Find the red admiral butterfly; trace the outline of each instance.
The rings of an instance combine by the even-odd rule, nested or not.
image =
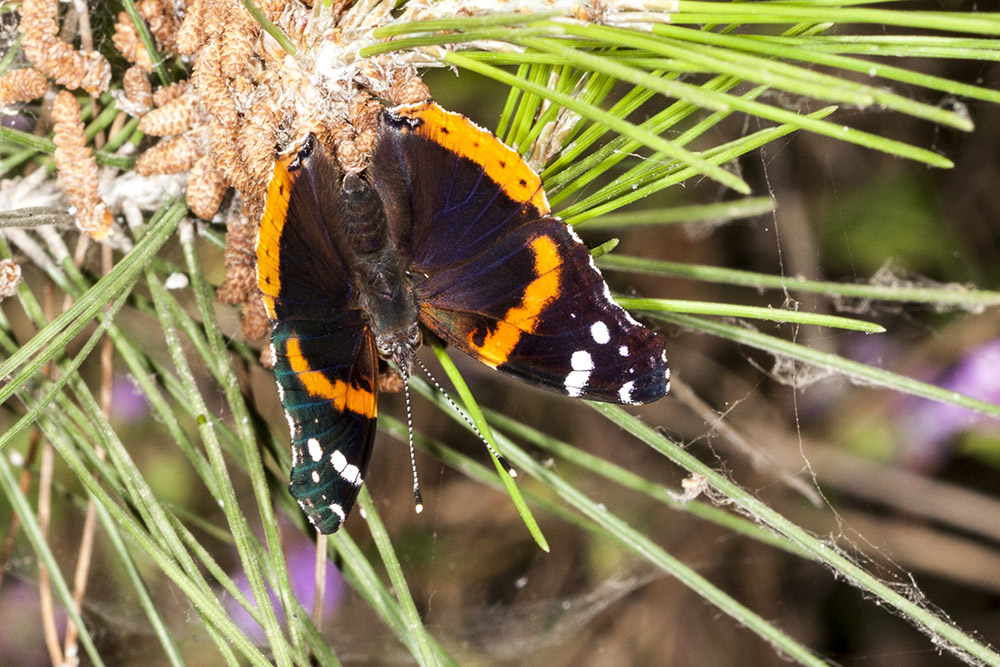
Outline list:
[[[516,152],[466,118],[428,102],[382,111],[375,150],[365,172],[344,174],[313,136],[275,165],[257,242],[258,282],[272,325],[272,349],[277,383],[291,431],[293,462],[290,491],[321,533],[336,532],[353,505],[368,464],[376,426],[378,358],[389,359],[408,377],[423,325],[452,346],[491,367],[537,386],[584,399],[633,404],[655,401],[668,391],[669,375],[661,336],[637,323],[614,302],[586,247],[569,226],[552,216],[539,177]]]

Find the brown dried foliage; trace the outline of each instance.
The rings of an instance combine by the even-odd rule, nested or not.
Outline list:
[[[8,71],[0,77],[0,107],[4,107],[14,103],[35,99],[44,95],[48,87],[48,80],[43,74],[32,68],[24,68]]]
[[[99,241],[105,238],[112,225],[112,216],[98,193],[99,174],[97,165],[86,142],[79,104],[73,94],[61,90],[53,104],[51,113],[54,124],[54,142],[56,146],[54,157],[60,182],[65,193],[77,210],[75,216],[80,228]]]
[[[81,88],[93,95],[106,91],[110,82],[111,73],[108,61],[95,51],[78,51],[58,37],[59,27],[56,21],[58,14],[59,0],[24,0],[21,6],[19,29],[23,36],[22,43],[24,54],[38,70],[61,85],[71,89]]]

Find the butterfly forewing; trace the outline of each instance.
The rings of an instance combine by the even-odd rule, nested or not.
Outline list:
[[[611,297],[585,246],[564,223],[550,216],[539,179],[518,154],[464,118],[427,103],[384,114],[379,146],[371,168],[376,184],[382,173],[428,174],[411,180],[406,208],[411,229],[411,272],[423,323],[444,340],[490,366],[538,386],[589,399],[625,403],[645,403],[661,397],[668,389],[668,371],[661,337],[633,320]]]

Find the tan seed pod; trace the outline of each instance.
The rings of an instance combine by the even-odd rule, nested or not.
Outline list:
[[[133,66],[126,70],[123,76],[123,90],[125,97],[133,106],[136,114],[144,114],[152,108],[153,98],[150,81],[141,67]]]
[[[234,185],[239,191],[247,205],[254,210],[263,205],[264,196],[273,168],[275,153],[275,138],[282,115],[272,97],[264,97],[249,110],[237,136],[237,148],[241,159],[234,173],[237,181]]]
[[[110,63],[99,53],[91,51],[87,52],[73,52],[78,54],[79,67],[82,71],[79,81],[79,87],[92,95],[97,95],[108,90],[110,84],[111,74]],[[62,83],[57,76],[56,81]],[[68,87],[73,87],[64,83]]]
[[[219,44],[214,41],[205,45],[199,52],[192,74],[192,82],[197,90],[199,99],[209,114],[221,123],[236,126],[238,119],[237,109],[229,90],[226,78],[221,75],[221,50]]]
[[[252,74],[246,70],[230,81],[230,87],[232,98],[237,104],[241,101],[251,100],[257,88],[257,83],[253,80]]]
[[[379,391],[383,393],[398,393],[404,389],[405,383],[401,375],[393,367],[387,367],[385,371],[378,374],[377,381]]]
[[[259,360],[261,367],[268,370],[273,369],[274,361],[271,351],[271,345],[263,345],[260,352]]]
[[[367,155],[358,146],[354,140],[348,140],[336,144],[335,153],[338,165],[346,172],[351,173],[358,173],[364,170],[367,163]]]
[[[180,96],[188,89],[189,83],[186,79],[166,86],[161,87],[153,93],[153,102],[156,107],[163,107],[172,100]]]
[[[117,49],[127,61],[141,68],[147,72],[151,72],[153,68],[152,58],[141,41],[132,20],[125,11],[119,13],[112,40]]]
[[[382,108],[381,103],[366,94],[357,96],[349,109],[351,121],[357,132],[357,137],[355,141],[361,151],[367,156],[371,154],[374,148],[377,133],[378,121]]]
[[[388,95],[390,100],[398,104],[409,104],[421,102],[431,99],[430,91],[419,75],[414,67],[407,66],[394,72],[392,84]]]
[[[222,75],[229,79],[234,79],[246,68],[254,53],[254,44],[256,40],[258,27],[256,22],[241,4],[231,4],[225,28],[220,37],[221,50],[220,57],[220,64]]]
[[[205,220],[211,220],[215,215],[228,187],[221,172],[216,168],[214,159],[210,154],[200,157],[191,170],[186,193],[186,202],[194,214]]]
[[[362,92],[355,95],[348,108],[349,122],[335,124],[331,133],[337,162],[344,171],[354,173],[360,172],[366,167],[375,143],[378,117],[381,107],[379,102],[366,93]]]
[[[32,68],[25,68],[8,71],[0,77],[0,108],[19,102],[35,99],[44,95],[48,87],[48,80],[43,74]]]
[[[271,325],[266,313],[262,300],[258,294],[254,294],[249,300],[244,303],[242,313],[241,329],[245,337],[249,340],[259,340],[264,338],[271,330]]]
[[[200,152],[196,142],[187,135],[182,135],[161,141],[144,152],[136,161],[134,167],[135,172],[143,176],[147,176],[155,174],[170,174],[179,173],[191,169],[200,156]]]
[[[223,303],[230,305],[242,304],[252,297],[257,298],[256,255],[256,244],[257,226],[242,214],[235,219],[231,220],[227,229],[224,259],[225,267],[225,279],[216,292],[217,298]]]
[[[271,22],[276,22],[288,5],[289,4],[288,0],[260,0],[256,3],[258,8]]]
[[[219,169],[227,183],[231,186],[235,186],[236,180],[236,168],[239,161],[237,149],[237,137],[235,125],[225,124],[213,119],[211,123],[211,153],[215,159],[216,168]]]
[[[53,122],[55,150],[54,155],[59,180],[63,190],[76,210],[75,217],[80,228],[99,241],[105,238],[113,222],[111,215],[98,193],[98,167],[87,145],[79,105],[73,94],[62,90],[53,102],[51,114]]]
[[[176,52],[182,55],[194,55],[205,42],[205,34],[203,28],[204,13],[203,8],[205,3],[212,0],[192,0],[188,5],[184,18],[178,29],[176,37]]]
[[[176,48],[177,32],[180,25],[180,20],[174,10],[172,3],[161,0],[141,0],[137,4],[137,9],[146,22],[150,31],[154,38],[159,49],[165,52],[175,52]]]
[[[180,134],[193,126],[195,121],[198,116],[197,99],[193,93],[182,94],[182,95],[159,107],[147,113],[139,122],[138,129],[146,134],[154,136],[164,136]]]
[[[22,277],[21,266],[11,259],[4,259],[0,261],[0,300],[13,296],[17,293],[17,289]]]

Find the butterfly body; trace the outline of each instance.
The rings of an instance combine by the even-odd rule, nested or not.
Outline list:
[[[276,164],[258,239],[258,281],[273,328],[272,343],[275,373],[292,436],[293,464],[290,489],[318,530],[331,533],[340,526],[353,504],[369,461],[377,411],[378,357],[393,361],[406,377],[419,344],[421,324],[452,345],[487,365],[536,386],[583,398],[633,404],[654,401],[667,391],[669,377],[661,337],[636,322],[613,301],[588,252],[570,228],[551,215],[538,177],[513,150],[467,119],[428,102],[384,111],[370,165],[363,174],[343,174],[314,138]]]

